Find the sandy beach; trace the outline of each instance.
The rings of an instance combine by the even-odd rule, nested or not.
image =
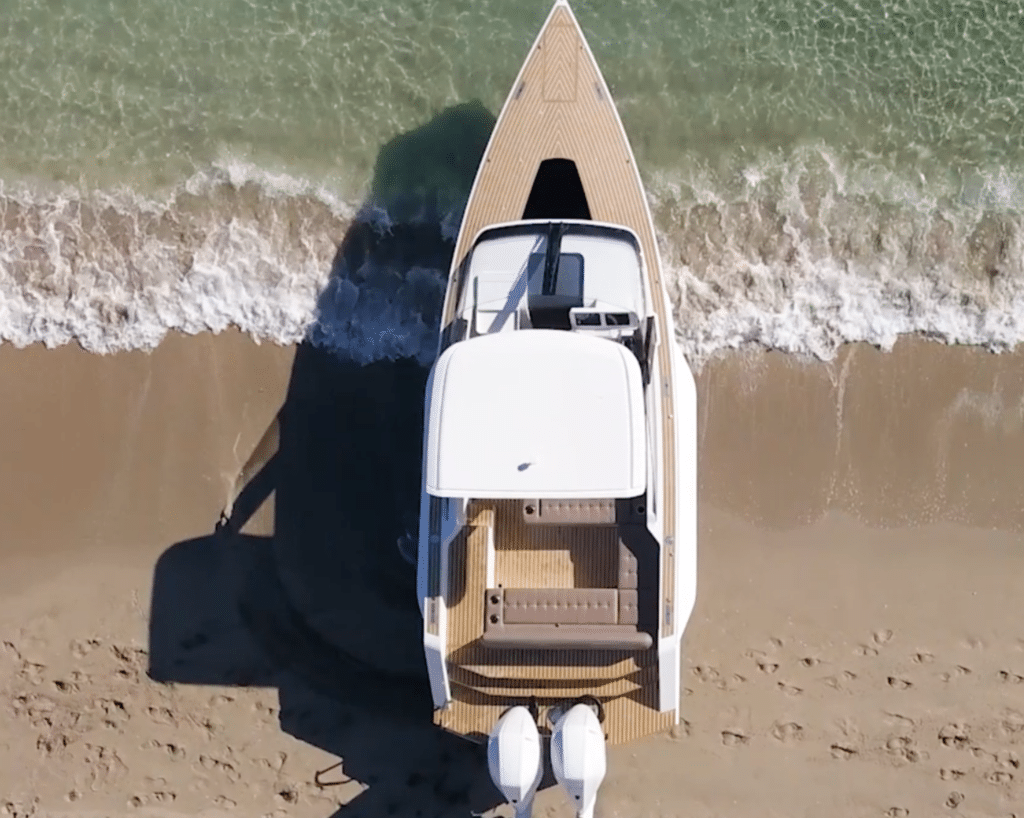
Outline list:
[[[424,816],[511,815],[490,784],[480,749],[436,731],[415,659],[415,601],[395,548],[418,465],[419,367],[379,363],[363,370],[232,333],[169,337],[154,351],[97,356],[73,347],[0,349],[0,814],[8,816]],[[905,338],[891,353],[849,345],[829,364],[766,352],[732,352],[709,362],[699,375],[700,595],[685,638],[683,722],[673,733],[612,749],[599,807],[600,815],[746,818],[822,816],[1018,816],[1024,813],[1024,629],[1018,612],[1024,584],[1024,480],[1024,357]],[[235,503],[260,508],[239,532],[214,526],[237,493],[236,479],[276,415],[280,425],[274,480]],[[538,797],[536,815],[570,816],[562,790],[548,786]]]

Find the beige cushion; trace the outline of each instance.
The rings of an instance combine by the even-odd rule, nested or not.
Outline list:
[[[545,625],[499,625],[488,628],[483,634],[481,642],[485,647],[498,649],[619,650],[633,651],[649,649],[653,643],[649,634],[627,625],[571,625],[567,626]]]
[[[616,624],[618,616],[618,591],[614,589],[504,589],[504,601],[502,621],[506,624]]]
[[[536,524],[559,525],[611,524],[616,523],[616,499],[529,499],[522,502],[524,522]]]

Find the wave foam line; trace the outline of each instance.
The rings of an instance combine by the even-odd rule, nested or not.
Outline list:
[[[258,339],[287,344],[306,339],[359,362],[412,356],[426,365],[435,354],[438,315],[460,211],[440,213],[430,197],[400,203],[401,220],[377,202],[357,208],[329,191],[299,179],[238,163],[224,163],[194,176],[161,201],[125,190],[40,192],[0,188],[0,339],[17,345],[78,343],[95,352],[154,348],[168,331],[220,331],[233,324]],[[711,177],[684,185],[656,184],[653,198],[682,349],[695,367],[721,350],[752,344],[827,359],[845,342],[862,341],[889,349],[901,334],[921,333],[945,342],[1008,349],[1024,339],[1024,221],[1018,208],[940,196],[925,189],[916,199],[890,174],[885,191],[834,159],[808,154],[734,173],[742,189],[729,193]]]
[[[662,251],[675,305],[679,339],[691,361],[698,364],[718,351],[753,344],[829,360],[843,343],[864,341],[888,350],[900,335],[919,333],[947,343],[976,345],[1006,351],[1024,339],[1024,177],[999,167],[989,172],[954,173],[947,168],[887,166],[876,157],[863,163],[842,162],[821,146],[809,146],[780,158],[774,156],[714,173],[697,168],[684,180],[657,179],[652,204],[664,240]]]

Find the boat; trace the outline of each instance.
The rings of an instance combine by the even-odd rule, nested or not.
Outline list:
[[[476,175],[456,243],[441,318],[438,353],[427,383],[424,413],[423,475],[416,566],[424,650],[437,726],[488,746],[492,777],[520,813],[527,815],[548,741],[553,769],[581,815],[590,813],[604,769],[604,747],[672,729],[679,722],[681,642],[696,596],[696,400],[694,378],[675,341],[675,325],[649,207],[630,144],[599,68],[568,3],[557,0],[503,105]]]

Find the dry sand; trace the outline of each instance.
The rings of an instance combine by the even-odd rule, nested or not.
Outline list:
[[[383,365],[363,373],[230,334],[169,339],[154,352],[98,357],[73,349],[0,349],[0,812],[18,816],[410,815],[510,814],[493,793],[478,749],[434,730],[409,653],[411,589],[393,554],[419,458],[408,432],[422,378],[413,369]],[[674,733],[612,749],[599,809],[602,816],[1024,816],[1024,622],[1020,615],[1024,576],[1024,357],[905,340],[890,354],[853,346],[827,366],[774,354],[738,352],[707,365],[699,377],[701,497],[699,600],[686,635],[684,722]],[[287,396],[276,485],[277,521],[264,506],[239,536],[212,531],[239,471]],[[538,796],[537,815],[570,815],[559,788],[547,788]],[[391,663],[399,675],[374,678],[344,656]],[[294,548],[277,547],[265,536],[272,522],[293,535]],[[266,486],[235,506],[260,506]]]

